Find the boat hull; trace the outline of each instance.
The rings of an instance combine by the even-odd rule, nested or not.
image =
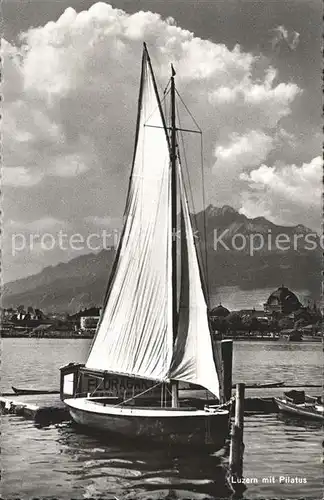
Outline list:
[[[204,410],[160,409],[120,407],[109,405],[104,406],[90,401],[86,398],[64,400],[68,407],[72,418],[77,424],[93,429],[122,436],[127,439],[134,438],[151,441],[165,445],[188,445],[196,447],[207,447],[216,451],[224,446],[229,433],[229,412],[225,410],[210,412]]]
[[[12,385],[12,389],[15,394],[20,395],[30,395],[49,394],[59,394],[59,391],[55,390],[42,389],[22,388],[17,388],[13,386]]]
[[[308,407],[301,404],[295,404],[279,398],[274,398],[275,401],[280,411],[288,414],[304,418],[305,419],[309,419],[321,421],[324,421],[324,413],[315,409],[314,407]]]

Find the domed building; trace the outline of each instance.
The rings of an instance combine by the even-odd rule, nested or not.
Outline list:
[[[295,294],[293,292],[283,285],[280,287],[270,295],[267,301],[264,305],[264,309],[266,313],[271,314],[277,313],[282,314],[290,314],[295,311],[301,308],[302,305]]]
[[[230,313],[231,312],[220,304],[217,307],[213,308],[210,312],[210,317],[212,318],[216,318],[225,317],[229,315]]]

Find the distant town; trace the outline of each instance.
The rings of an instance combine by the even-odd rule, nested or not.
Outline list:
[[[286,286],[282,285],[269,296],[262,309],[245,309],[237,311],[231,311],[220,304],[210,310],[209,315],[211,328],[215,338],[234,338],[242,340],[286,338],[288,340],[320,340],[322,336],[321,330],[322,318],[320,309],[315,302],[302,305],[297,296],[290,290]],[[21,305],[16,308],[11,307],[2,309],[1,314],[1,337],[54,338],[93,338],[102,308],[95,306],[84,309],[72,315],[66,314],[44,313],[41,309],[30,306]]]
[[[215,335],[223,337],[232,337],[242,339],[252,338],[271,339],[284,338],[297,341],[304,340],[313,340],[321,338],[321,333],[322,317],[320,309],[315,302],[303,306],[296,295],[282,284],[278,289],[271,293],[264,305],[262,310],[250,309],[231,312],[220,304],[210,311],[210,318],[212,329]]]

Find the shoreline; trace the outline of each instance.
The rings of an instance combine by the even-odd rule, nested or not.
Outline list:
[[[1,338],[19,338],[50,339],[91,339],[94,337],[94,333],[90,332],[85,332],[81,334],[77,332],[53,332],[50,334],[42,335],[38,334],[26,333],[16,333],[12,334],[12,333],[5,332],[1,334]]]
[[[94,332],[84,332],[80,333],[76,332],[65,332],[56,331],[44,335],[22,332],[16,333],[2,332],[0,336],[3,338],[24,338],[47,339],[93,339],[95,334]],[[237,336],[226,336],[222,337],[214,336],[215,340],[228,340],[250,342],[278,342],[280,343],[285,342],[322,343],[323,337],[318,335],[312,336],[305,336],[300,340],[289,340],[279,336],[278,337],[260,336],[245,336],[241,335]]]

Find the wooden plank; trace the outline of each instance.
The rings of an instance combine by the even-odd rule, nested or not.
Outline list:
[[[233,340],[222,340],[221,343],[222,368],[223,387],[223,391],[221,399],[221,403],[224,403],[230,400],[232,391],[232,371],[233,349]]]
[[[235,412],[235,416],[234,425],[232,426],[231,437],[229,463],[230,473],[231,474],[230,481],[232,487],[235,492],[240,493],[245,490],[244,484],[242,484],[243,470],[243,461],[244,445],[243,441],[244,423],[244,401],[245,387],[243,383],[236,385]]]

